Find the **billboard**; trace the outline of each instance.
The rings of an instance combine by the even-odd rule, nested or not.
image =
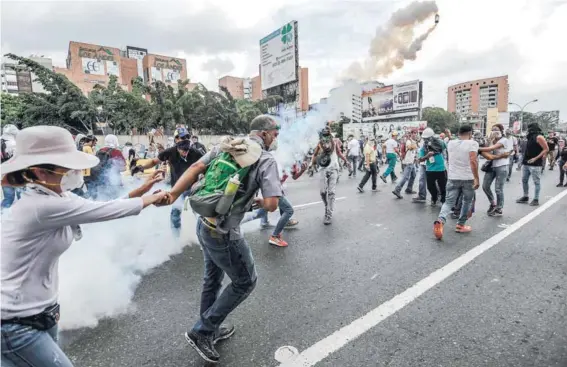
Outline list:
[[[381,122],[359,123],[351,123],[343,125],[343,138],[349,135],[353,135],[358,138],[361,136],[370,136],[386,138],[390,135],[392,131],[397,131],[402,136],[413,129],[417,129],[422,132],[427,126],[427,121],[405,121],[403,122]]]
[[[362,121],[366,122],[382,120],[392,118],[418,116],[421,104],[420,83],[418,80],[376,88],[362,92]]]
[[[166,82],[173,83],[177,83],[180,78],[181,80],[181,76],[179,71],[178,70],[168,69],[163,69],[163,74],[165,83]]]
[[[412,81],[399,84],[395,84],[393,87],[393,107],[394,111],[398,111],[419,108],[419,80],[414,80],[416,81]]]
[[[119,76],[119,67],[118,62],[114,61],[105,61],[106,67],[106,75],[110,76],[111,75]]]
[[[29,70],[21,69],[16,69],[16,79],[18,90],[18,92],[32,92],[32,78],[31,74]]]
[[[104,65],[103,65],[102,61],[98,59],[88,58],[83,57],[82,59],[81,57],[83,71],[85,74],[100,75],[105,75]]]
[[[280,85],[298,80],[297,69],[297,22],[293,20],[260,40],[260,53],[261,87],[263,91]]]
[[[146,49],[135,47],[129,46],[128,45],[126,49],[127,53],[127,57],[129,58],[136,59],[137,61],[137,68],[138,76],[144,79],[143,64],[143,60],[144,56],[148,54],[148,50]]]
[[[162,81],[163,81],[161,68],[151,67],[151,82]]]

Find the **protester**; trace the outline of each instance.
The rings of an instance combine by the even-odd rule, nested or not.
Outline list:
[[[206,148],[203,144],[199,142],[199,139],[197,135],[194,135],[191,137],[192,147],[203,155],[207,152]]]
[[[133,175],[153,167],[162,163],[167,163],[170,168],[170,178],[171,186],[174,186],[179,179],[189,167],[203,157],[203,152],[192,148],[192,144],[189,138],[189,134],[185,128],[178,128],[175,134],[176,146],[167,149],[154,158],[142,165],[138,165],[131,170]],[[181,232],[181,216],[184,200],[188,193],[182,193],[178,201],[172,206],[170,217],[171,227],[175,236],[179,237]]]
[[[567,144],[563,144],[559,153],[559,183],[556,187],[561,187],[565,183],[564,187],[567,187],[567,183],[565,180],[564,182],[564,177],[567,176]]]
[[[237,163],[242,167],[250,167],[246,176],[242,178],[237,194],[229,214],[222,217],[208,218],[200,217],[197,227],[198,238],[203,250],[205,266],[204,274],[204,283],[201,297],[200,318],[190,331],[185,334],[186,341],[208,362],[217,363],[220,357],[214,346],[215,342],[231,337],[234,332],[234,326],[223,323],[228,315],[249,296],[256,284],[257,278],[254,262],[251,251],[240,231],[240,225],[245,213],[249,211],[253,201],[259,207],[271,212],[277,209],[279,200],[282,195],[282,189],[275,160],[269,151],[276,148],[279,126],[271,116],[261,115],[251,121],[249,139],[241,139],[247,147],[242,155],[233,155]],[[207,167],[221,154],[220,147],[215,147],[190,168],[182,174],[167,197],[167,203],[172,204],[198,180],[199,176],[207,171]],[[232,282],[219,293],[222,287],[222,281],[225,273],[229,276]],[[262,148],[256,157],[254,145]],[[255,198],[258,191],[262,192],[262,198]]]
[[[523,156],[522,167],[523,169],[522,174],[523,196],[516,200],[517,203],[529,203],[529,178],[532,177],[534,183],[535,189],[533,200],[530,203],[531,206],[535,206],[539,205],[539,199],[541,187],[540,181],[543,170],[543,166],[546,155],[549,151],[549,147],[541,129],[537,123],[533,123],[528,126],[527,142],[526,149]]]
[[[392,183],[395,183],[397,179],[395,172],[395,168],[397,160],[399,156],[399,145],[397,140],[398,132],[394,130],[391,134],[390,138],[384,143],[382,148],[383,154],[387,160],[388,166],[384,173],[380,177],[385,184],[387,181],[387,177],[391,176]]]
[[[91,169],[88,189],[90,197],[94,199],[101,199],[105,200],[118,198],[122,189],[122,177],[121,172],[125,171],[127,167],[126,162],[122,154],[122,151],[118,148],[119,144],[118,139],[115,135],[110,134],[105,136],[104,142],[104,146],[96,152],[96,157],[99,158],[99,164]],[[96,143],[96,138],[93,138],[91,147],[94,147]]]
[[[425,161],[421,161],[418,159],[416,159],[419,169],[418,167],[419,172],[416,172],[419,174],[419,178],[418,193],[417,197],[413,197],[412,200],[413,203],[425,203],[426,201],[427,190],[426,181],[426,165]],[[418,152],[424,147],[425,139],[421,136],[415,136],[418,140]]]
[[[332,218],[334,211],[336,192],[336,187],[338,179],[339,169],[339,165],[338,158],[340,157],[349,168],[350,171],[356,170],[356,167],[351,166],[340,150],[331,134],[330,128],[327,127],[322,130],[320,140],[314,152],[310,167],[311,171],[315,165],[321,166],[320,173],[320,194],[325,207],[324,224],[329,226],[332,222]]]
[[[347,156],[352,168],[349,173],[349,177],[353,177],[356,178],[358,162],[361,154],[360,143],[357,139],[356,140],[352,134],[348,138],[348,142],[347,149],[348,151]]]
[[[370,138],[364,148],[364,154],[365,174],[363,178],[357,187],[358,191],[363,194],[365,185],[367,182],[371,176],[372,182],[372,191],[375,192],[377,191],[377,178],[378,168],[376,164],[377,159],[376,152],[376,141],[374,138]]]
[[[406,188],[405,193],[410,195],[415,193],[413,190],[414,181],[416,176],[416,163],[417,145],[416,138],[417,134],[417,130],[413,130],[408,137],[405,142],[405,147],[402,159],[402,166],[404,167],[403,176],[401,180],[397,185],[392,193],[398,198],[402,200],[401,190],[407,182],[408,186]]]
[[[430,128],[426,128],[421,135],[424,140],[423,147],[419,150],[418,157],[419,162],[425,162],[426,166],[426,179],[427,189],[431,196],[431,205],[436,206],[440,195],[441,203],[444,203],[446,198],[446,192],[447,174],[443,154],[446,149],[444,142],[434,136],[434,131]]]
[[[11,124],[8,124],[3,127],[3,133],[1,139],[1,163],[6,162],[13,157],[16,150],[16,138],[19,132],[19,130],[16,126]],[[7,186],[2,185],[2,191],[3,197],[1,205],[2,210],[6,209],[11,207],[16,199],[20,197],[19,189],[13,187]]]
[[[471,232],[472,228],[466,224],[474,197],[475,193],[474,191],[479,188],[479,181],[477,153],[480,145],[474,140],[472,140],[472,127],[469,125],[462,125],[459,129],[459,140],[450,140],[447,148],[449,160],[448,178],[447,187],[447,197],[441,208],[438,219],[434,224],[434,234],[437,239],[442,239],[445,225],[447,217],[451,212],[456,203],[458,197],[462,195],[462,203],[460,213],[455,230],[459,233],[466,233]]]
[[[497,124],[493,126],[490,139],[490,146],[479,148],[479,152],[491,152],[501,158],[492,160],[490,169],[485,173],[483,181],[483,190],[489,201],[490,205],[487,214],[490,216],[502,216],[504,203],[504,185],[508,172],[509,156],[513,149],[512,142],[504,136],[504,128],[502,124]],[[490,185],[495,181],[495,186],[496,198],[495,198]]]
[[[553,170],[554,168],[557,155],[556,148],[557,150],[559,143],[558,145],[559,140],[558,139],[553,132],[550,132],[547,141],[549,151],[547,155],[549,167],[549,170]],[[545,161],[544,164],[545,166]]]
[[[165,193],[143,196],[160,178],[152,177],[139,188],[129,193],[127,199],[99,202],[89,201],[68,192],[82,185],[82,170],[94,167],[99,161],[95,156],[78,151],[70,133],[63,128],[51,126],[35,126],[23,130],[17,135],[16,153],[14,158],[2,164],[3,184],[27,187],[21,198],[13,207],[10,215],[3,219],[2,228],[1,265],[2,365],[16,366],[69,367],[73,365],[57,344],[59,312],[58,297],[58,259],[70,246],[73,241],[81,238],[80,224],[106,221],[139,214],[142,209],[165,198]]]
[[[511,152],[510,153],[508,165],[508,173],[507,177],[506,182],[509,182],[512,174],[513,168],[515,162],[518,158],[519,152],[519,143],[518,139],[514,136],[511,129],[506,129],[506,138],[508,139],[510,143],[509,143],[512,148]]]

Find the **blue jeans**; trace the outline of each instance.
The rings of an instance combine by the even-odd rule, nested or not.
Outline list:
[[[175,236],[179,237],[180,233],[181,223],[181,215],[185,199],[188,196],[189,192],[183,192],[173,205],[170,216],[171,227]]]
[[[56,326],[46,331],[39,331],[29,326],[25,326],[17,324],[6,324],[1,327],[2,334],[1,339],[2,358],[1,356],[2,367],[70,367],[74,366],[57,344],[58,339],[57,335],[58,327]]]
[[[534,200],[539,200],[540,191],[541,187],[540,180],[542,172],[542,166],[532,166],[522,165],[522,180],[524,197],[529,197],[529,180],[530,176],[532,177],[534,182],[535,188]]]
[[[416,176],[416,166],[413,164],[410,164],[406,165],[403,172],[403,176],[401,180],[397,185],[394,190],[399,194],[404,185],[408,182],[408,187],[407,185],[406,192],[410,194],[413,190],[414,181]]]
[[[351,172],[350,170],[349,175],[351,175],[354,177],[356,177],[356,173],[357,169],[358,169],[357,164],[359,157],[357,156],[348,156],[348,160],[351,164]]]
[[[397,160],[397,155],[394,153],[387,153],[386,156],[388,164],[388,166],[386,170],[383,175],[383,177],[387,177],[392,174],[392,179],[395,179],[395,167]]]
[[[15,200],[20,198],[20,193],[19,189],[9,186],[2,186],[3,195],[3,199],[1,205],[2,208],[10,208],[13,204]]]
[[[280,235],[283,230],[285,226],[292,217],[294,213],[294,210],[291,204],[284,195],[279,200],[278,206],[280,211],[281,216],[277,223],[272,235],[276,236]]]
[[[220,234],[204,224],[202,219],[199,219],[197,225],[197,235],[203,250],[204,262],[204,282],[201,296],[200,319],[193,327],[194,331],[203,335],[213,337],[226,317],[242,302],[248,297],[255,287],[257,279],[253,257],[250,249],[244,238],[236,240],[229,240],[229,234]],[[232,281],[219,295],[222,286],[222,282],[225,272]]]
[[[427,191],[426,178],[426,165],[419,165],[419,183],[418,198],[421,199],[425,200],[426,198]]]
[[[496,207],[502,209],[504,204],[504,187],[505,181],[507,177],[508,171],[508,165],[503,165],[505,166],[494,167],[491,172],[486,172],[483,179],[483,183],[482,187],[491,205],[496,205]],[[493,193],[491,187],[493,181],[496,181],[495,186],[496,197],[496,201]]]
[[[474,180],[448,180],[446,188],[446,201],[444,202],[439,215],[439,220],[444,224],[448,215],[452,212],[453,208],[456,204],[458,197],[462,194],[462,204],[459,218],[456,224],[463,225],[466,223],[468,217],[468,213],[471,207],[475,192],[473,186]]]

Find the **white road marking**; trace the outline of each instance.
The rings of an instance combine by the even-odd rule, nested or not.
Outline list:
[[[377,273],[375,274],[371,277],[371,280],[373,280],[379,275]]]
[[[504,224],[499,224],[498,227],[501,228],[507,228],[511,225],[506,224],[502,223]]]
[[[295,209],[310,206],[324,203],[321,201],[315,201],[317,202],[313,202],[302,204],[296,205],[292,207]],[[336,200],[335,201],[343,200],[347,198],[345,197],[338,197],[334,199]]]
[[[505,229],[429,275],[401,293],[359,318],[316,343],[302,352],[293,360],[283,363],[278,367],[304,367],[313,366],[380,323],[403,308],[465,266],[479,256],[531,221],[567,195],[567,190],[565,190]]]

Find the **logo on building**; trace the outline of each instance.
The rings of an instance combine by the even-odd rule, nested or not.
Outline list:
[[[293,29],[293,27],[291,23],[289,23],[281,28],[281,40],[283,44],[286,44],[292,42],[293,38],[293,36],[291,33]]]
[[[90,48],[86,48],[80,47],[79,50],[79,57],[110,61],[114,61],[114,55],[110,49],[103,47],[97,48],[99,49]]]
[[[170,60],[157,57],[154,60],[154,65],[156,68],[163,69],[171,69],[179,71],[183,70],[182,69],[182,65],[181,61],[178,60],[173,58],[169,59]]]

